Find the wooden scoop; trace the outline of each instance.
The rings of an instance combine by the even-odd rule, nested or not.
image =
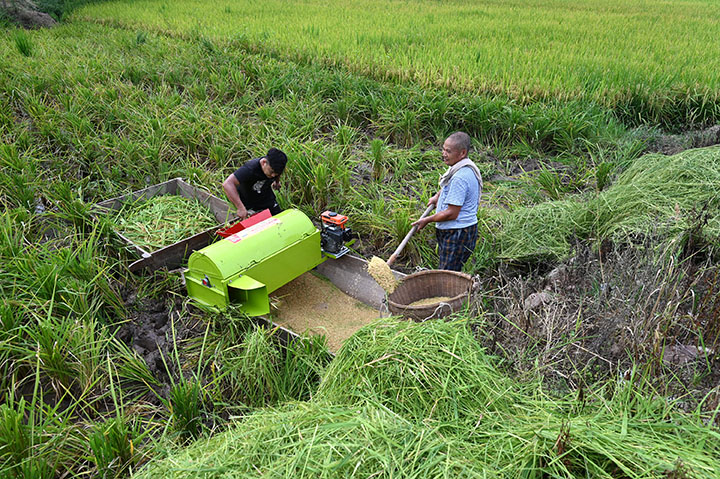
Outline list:
[[[386,262],[388,266],[392,265],[405,247],[409,241],[412,236],[414,235],[418,228],[415,224],[404,238],[398,247],[395,251]],[[419,219],[426,217],[435,207],[435,205],[431,203],[426,209],[420,217]]]

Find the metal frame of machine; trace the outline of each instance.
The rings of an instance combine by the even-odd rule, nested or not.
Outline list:
[[[200,304],[215,310],[224,310],[232,303],[252,317],[270,313],[269,294],[290,281],[321,264],[328,258],[337,258],[347,253],[347,246],[355,240],[350,229],[346,227],[347,217],[328,211],[321,215],[321,230],[317,229],[309,218],[299,210],[290,209],[245,228],[191,254],[184,275],[188,294]]]

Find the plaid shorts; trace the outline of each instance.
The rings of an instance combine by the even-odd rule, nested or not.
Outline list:
[[[477,241],[478,231],[477,224],[465,228],[451,229],[436,229],[436,235],[438,246],[439,262],[438,269],[461,271],[464,264],[469,258],[474,250]]]

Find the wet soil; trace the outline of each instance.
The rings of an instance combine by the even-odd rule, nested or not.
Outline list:
[[[176,295],[164,295],[139,299],[136,291],[127,291],[124,295],[125,304],[129,314],[127,320],[121,323],[116,333],[116,337],[130,347],[146,364],[149,370],[162,386],[155,393],[166,397],[172,383],[171,378],[176,378],[179,373],[174,357],[174,348],[187,338],[202,337],[206,324],[195,316],[181,313],[184,297]],[[150,395],[146,399],[153,403],[157,403],[157,397]]]

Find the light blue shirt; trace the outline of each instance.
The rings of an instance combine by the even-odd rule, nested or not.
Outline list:
[[[436,222],[436,228],[441,229],[450,229],[465,228],[478,223],[477,214],[480,190],[478,181],[470,167],[462,167],[452,177],[449,183],[441,189],[439,197],[436,211],[442,211],[448,208],[449,205],[461,206],[459,214],[455,220],[440,222]]]

